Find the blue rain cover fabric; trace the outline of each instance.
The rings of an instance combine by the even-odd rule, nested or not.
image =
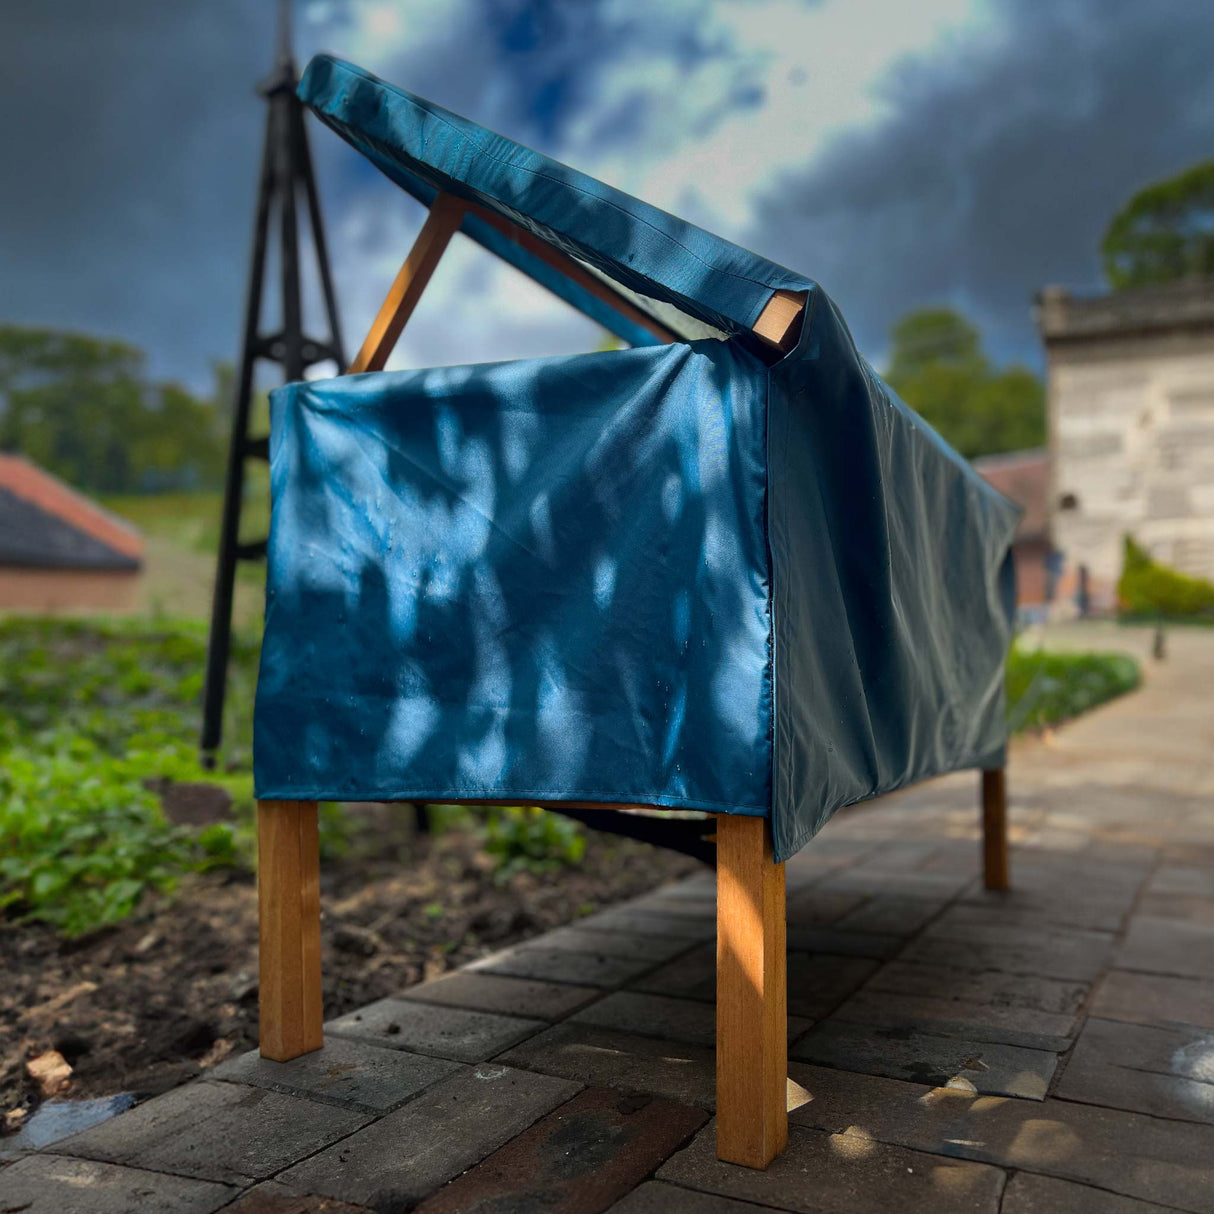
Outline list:
[[[272,396],[272,512],[266,618],[256,712],[256,770],[259,796],[303,799],[540,800],[640,803],[766,815],[771,802],[771,694],[768,556],[765,535],[765,377],[748,356],[719,341],[503,364],[367,375],[287,386]]]
[[[594,266],[628,288],[673,305],[730,335],[750,330],[775,289],[803,290],[804,278],[723,239],[382,80],[356,66],[324,54],[311,59],[298,88],[299,95],[318,117],[409,193],[422,198],[438,189],[474,201],[530,230],[548,242]]]
[[[1015,592],[1009,547],[1018,513],[886,387],[857,352],[834,305],[815,283],[324,55],[311,63],[299,91],[323,119],[414,195],[445,189],[496,210],[623,283],[719,328],[732,338],[560,358],[372,375],[286,386],[271,396],[272,505],[265,628],[255,716],[255,785],[260,798],[645,804],[772,817],[776,860],[788,859],[839,808],[938,773],[1004,761],[1003,665],[1012,632]],[[749,351],[748,330],[776,288],[807,293],[805,317],[797,347],[772,368]]]
[[[1001,762],[1005,733],[1001,677],[1015,602],[1008,549],[1017,513],[882,384],[857,354],[829,299],[815,289],[798,349],[772,369],[731,342],[706,341],[542,360],[360,376],[287,386],[272,394],[272,504],[266,622],[256,709],[255,777],[260,798],[551,801],[646,804],[772,816],[777,860],[793,855],[838,808],[935,773]]]

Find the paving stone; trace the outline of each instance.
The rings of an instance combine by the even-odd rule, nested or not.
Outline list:
[[[1117,968],[1214,980],[1214,926],[1185,923],[1174,920],[1136,915],[1131,920],[1129,931],[1115,961]]]
[[[276,1177],[288,1191],[302,1194],[330,1196],[384,1210],[408,1208],[503,1145],[540,1118],[578,1093],[579,1084],[485,1063],[441,1083],[342,1142],[307,1159]]]
[[[656,962],[644,957],[615,955],[600,951],[593,953],[546,947],[541,936],[536,942],[503,951],[464,967],[469,971],[501,974],[538,980],[559,981],[608,989],[620,986],[653,968]]]
[[[955,1085],[976,1092],[1043,1100],[1057,1064],[1057,1054],[1020,1047],[931,1035],[903,1029],[886,1029],[831,1020],[817,1025],[794,1043],[789,1053],[797,1060],[932,1085]]]
[[[835,890],[826,890],[814,886],[789,893],[786,899],[786,920],[789,927],[818,928],[832,926],[847,913],[864,904],[868,899],[868,894]]]
[[[715,1148],[715,1126],[710,1125],[657,1172],[658,1179],[804,1214],[844,1211],[854,1214],[877,1214],[891,1210],[903,1214],[997,1214],[1005,1177],[998,1168],[920,1153],[876,1141],[859,1127],[829,1134],[791,1126],[786,1150],[763,1171],[718,1161]]]
[[[85,1159],[69,1158],[45,1153],[26,1157],[0,1171],[0,1211],[24,1214],[124,1214],[141,1209],[163,1214],[209,1214],[227,1205],[240,1190],[227,1185],[169,1175]]]
[[[227,1083],[189,1083],[56,1145],[55,1152],[219,1182],[241,1184],[269,1177],[292,1162],[350,1134],[368,1122],[367,1114],[266,1090]]]
[[[224,1214],[376,1214],[368,1207],[349,1203],[335,1198],[313,1195],[293,1195],[289,1190],[273,1181],[267,1181],[249,1190],[231,1205],[225,1208]]]
[[[213,1071],[211,1077],[327,1101],[373,1113],[385,1112],[401,1104],[422,1089],[460,1070],[460,1064],[442,1059],[369,1045],[364,1042],[329,1038],[323,1048],[287,1062],[264,1059],[256,1049],[224,1063]]]
[[[1114,938],[1106,933],[1055,928],[1041,929],[945,925],[937,924],[909,944],[899,958],[903,961],[962,969],[989,969],[1003,972],[1085,982],[1094,979],[1109,962]]]
[[[939,914],[945,904],[945,900],[919,897],[877,896],[868,899],[863,905],[844,916],[835,924],[840,929],[906,937],[915,934]]]
[[[693,875],[660,887],[660,892],[668,897],[679,897],[684,896],[694,898],[705,896],[715,897],[716,885],[716,873],[706,868]]]
[[[705,891],[696,897],[671,897],[661,891],[636,897],[624,904],[630,912],[639,911],[661,915],[677,915],[715,922],[716,912],[716,897],[715,890]]]
[[[1057,1089],[1058,1097],[1155,1115],[1214,1124],[1214,1031],[1203,1027],[1174,1025],[1166,1027],[1124,1023],[1090,1017],[1083,1028]]]
[[[1214,898],[1175,894],[1150,894],[1143,897],[1137,908],[1141,914],[1156,918],[1180,920],[1199,925],[1214,925]]]
[[[868,978],[879,967],[875,961],[859,958],[789,953],[787,961],[788,1014],[813,1019],[823,1018]],[[716,944],[704,946],[632,983],[633,989],[654,993],[713,1002],[716,995]]]
[[[628,1095],[597,1087],[584,1092],[557,1109],[419,1206],[417,1214],[500,1214],[502,1210],[546,1211],[552,1214],[583,1214],[604,1209],[647,1177],[704,1124],[708,1116],[703,1110],[645,1095]]]
[[[543,1021],[388,998],[373,1003],[324,1025],[326,1035],[368,1042],[376,1045],[465,1062],[483,1061],[547,1026]]]
[[[1014,1176],[1007,1186],[1000,1214],[1176,1214],[1176,1209],[1116,1195],[1085,1185],[1021,1172]]]
[[[1013,887],[1010,892],[986,892],[948,907],[937,921],[936,926],[946,929],[954,925],[966,925],[1039,930],[1043,927],[1076,928],[1114,933],[1120,931],[1133,904],[1131,899],[1092,901],[1058,895],[1048,897]],[[1012,882],[1018,879],[1013,871]]]
[[[639,992],[625,991],[613,993],[571,1017],[572,1022],[588,1024],[621,1032],[690,1043],[707,1047],[715,1047],[715,1007],[707,1003]],[[811,1026],[810,1020],[790,1015],[788,1019],[788,1035],[790,1040],[807,1031]]]
[[[992,971],[970,970],[909,963],[899,959],[880,968],[866,984],[866,990],[912,995],[950,997],[969,1002],[1028,1009],[1073,1017],[1079,1012],[1089,989],[1089,983],[1020,975],[1010,975]]]
[[[764,1214],[776,1208],[692,1190],[661,1181],[651,1181],[641,1186],[612,1206],[604,1214]]]
[[[1214,1029],[1214,981],[1117,970],[1111,970],[1106,974],[1097,991],[1090,1009],[1092,1015],[1112,1020],[1162,1024],[1177,1022]]]
[[[866,893],[876,898],[894,897],[920,899],[941,905],[959,895],[978,879],[977,864],[969,873],[896,872],[869,866],[866,861],[866,865],[839,870],[824,880],[822,889]]]
[[[1148,894],[1184,895],[1197,897],[1214,898],[1214,872],[1208,869],[1173,865],[1161,865],[1152,876],[1148,886]]]
[[[578,921],[578,927],[587,930],[621,932],[668,937],[684,937],[694,941],[714,937],[716,929],[715,918],[708,918],[634,909],[631,903],[626,903]]]
[[[833,1018],[888,1027],[902,1026],[937,1034],[1057,1051],[1066,1050],[1076,1030],[1078,1014],[1089,984],[979,970],[965,970],[895,961],[887,964],[837,1010]]]
[[[1059,1053],[1068,1049],[1077,1030],[1077,1018],[1017,1007],[1009,1007],[945,997],[924,996],[872,989],[868,985],[842,1004],[831,1019],[889,1029],[914,1030],[931,1034]]]
[[[460,970],[401,992],[400,999],[555,1022],[602,996],[602,989],[512,977],[505,975]]]
[[[804,928],[790,925],[787,929],[787,946],[790,952],[860,957],[881,960],[894,956],[903,946],[905,940],[898,935],[853,931],[846,931],[833,928]]]
[[[1208,1164],[1214,1153],[1214,1127],[1048,1098],[1043,1102],[991,1096],[973,1096],[960,1091],[793,1063],[789,1076],[813,1096],[790,1113],[790,1121],[835,1133],[858,1126],[878,1140],[948,1156],[975,1160],[1070,1180],[1145,1201],[1203,1214],[1214,1208],[1214,1171]]]
[[[864,858],[864,869],[886,870],[896,872],[910,872],[918,870],[940,851],[940,843],[935,840],[914,840],[898,839],[885,843],[872,851]],[[968,862],[966,879],[973,878],[977,851],[967,848]]]
[[[652,1093],[683,1103],[711,1110],[715,1104],[715,1051],[682,1042],[668,1042],[567,1021],[503,1054],[498,1061],[591,1085]]]
[[[610,956],[647,959],[655,963],[668,960],[695,947],[695,941],[684,936],[666,937],[629,932],[591,930],[578,926],[568,926],[547,933],[536,942],[546,949],[559,949]]]

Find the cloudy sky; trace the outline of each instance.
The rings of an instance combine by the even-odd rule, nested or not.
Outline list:
[[[1043,283],[1099,287],[1098,241],[1111,213],[1141,184],[1214,154],[1214,3],[1197,0],[297,0],[298,57],[327,49],[458,112],[700,223],[820,281],[842,306],[861,346],[880,364],[892,321],[910,307],[950,302],[974,316],[997,358],[1041,364],[1028,307]],[[272,62],[273,0],[3,0],[0,42],[8,51],[0,88],[0,321],[68,327],[125,338],[147,349],[153,372],[205,388],[212,360],[236,357],[263,111],[252,87]],[[394,359],[397,366],[504,358],[590,348],[599,331],[477,249],[453,246]],[[328,131],[311,127],[348,346],[356,346],[421,221],[420,210]]]

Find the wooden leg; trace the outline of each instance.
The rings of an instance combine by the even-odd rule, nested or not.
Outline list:
[[[258,804],[258,872],[260,967],[260,1053],[264,1057],[282,1062],[320,1048],[323,1043],[320,947],[319,863],[317,809],[314,801],[263,801]]]
[[[988,890],[1006,891],[1010,888],[1007,827],[1005,767],[983,769],[982,774],[983,847],[985,885]]]
[[[717,1155],[721,1160],[763,1169],[779,1154],[787,1142],[787,1018],[785,932],[785,874],[783,864],[774,864],[769,822],[765,819],[721,814],[717,819]]]

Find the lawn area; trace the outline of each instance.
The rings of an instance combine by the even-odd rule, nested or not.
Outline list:
[[[140,587],[140,606],[142,614],[200,621],[209,618],[222,509],[222,494],[217,492],[107,496],[100,500],[107,509],[138,527],[146,542],[145,564]],[[238,566],[233,618],[240,624],[254,625],[262,615],[264,599],[264,565],[243,563]],[[267,470],[253,466],[249,471],[242,522],[242,540],[254,540],[266,536],[269,514]]]

